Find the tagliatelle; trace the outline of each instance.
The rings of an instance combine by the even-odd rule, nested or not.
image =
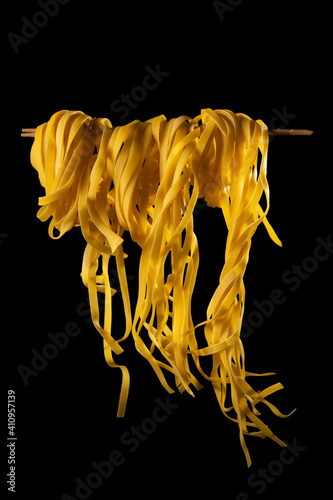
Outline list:
[[[278,383],[256,392],[245,379],[252,374],[245,371],[244,352],[240,336],[245,301],[244,274],[248,262],[251,240],[259,224],[263,222],[273,242],[282,245],[266,218],[269,208],[269,190],[266,175],[268,144],[268,130],[264,123],[252,120],[246,115],[225,110],[204,109],[195,119],[184,116],[168,120],[163,115],[144,122],[136,120],[127,125],[113,128],[108,119],[94,119],[78,111],[61,111],[53,115],[49,121],[37,128],[31,154],[31,160],[46,194],[39,199],[38,219],[45,221],[51,217],[49,233],[52,238],[59,238],[74,226],[79,226],[87,243],[82,266],[82,279],[88,290],[93,324],[103,338],[105,358],[108,364],[122,370],[122,383],[117,416],[124,416],[129,388],[129,373],[127,367],[116,364],[112,355],[122,353],[121,343],[132,333],[137,350],[148,360],[163,386],[169,393],[174,392],[166,378],[166,373],[172,372],[177,390],[194,395],[193,388],[200,389],[201,384],[190,368],[189,359],[193,359],[199,374],[212,383],[222,412],[230,419],[238,423],[241,443],[249,466],[251,462],[244,435],[268,436],[279,444],[285,446],[259,418],[257,403],[265,403],[277,416],[284,416],[265,398],[283,387]],[[191,302],[199,264],[198,242],[194,232],[193,211],[199,197],[204,197],[209,206],[221,208],[228,230],[224,264],[217,287],[207,308],[207,317],[198,326],[192,323]],[[139,270],[139,285],[136,309],[132,320],[122,243],[124,231],[128,231],[131,237],[142,249]],[[125,333],[117,340],[111,335],[113,290],[110,285],[109,266],[111,256],[116,261],[126,320]],[[207,375],[200,364],[200,357],[212,356],[212,371]],[[203,327],[207,345],[199,349],[196,334],[198,327]],[[100,317],[98,293],[105,294],[104,319]],[[226,407],[226,398],[230,392],[232,407]],[[263,194],[265,198],[265,209],[260,205]]]

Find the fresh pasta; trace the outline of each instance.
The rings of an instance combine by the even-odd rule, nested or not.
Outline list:
[[[286,417],[266,398],[283,386],[277,383],[261,391],[254,390],[246,379],[254,374],[246,371],[244,351],[240,336],[245,300],[244,275],[249,258],[251,240],[259,224],[264,224],[272,240],[277,244],[282,245],[267,219],[269,207],[269,189],[266,175],[268,147],[268,129],[261,120],[254,121],[244,114],[223,110],[203,109],[195,119],[185,116],[168,120],[162,115],[144,122],[136,120],[126,125],[113,128],[109,119],[94,119],[79,111],[59,111],[47,122],[37,128],[31,154],[31,161],[46,192],[39,200],[38,218],[43,221],[50,219],[49,236],[59,238],[75,226],[80,226],[86,243],[81,276],[88,291],[93,324],[102,337],[106,363],[122,371],[122,379],[117,416],[122,417],[125,411],[130,381],[128,368],[115,362],[114,355],[123,353],[122,342],[131,334],[137,350],[150,364],[164,388],[171,394],[176,389],[193,395],[205,379],[211,382],[223,414],[238,424],[241,444],[249,466],[252,462],[245,440],[246,435],[270,438],[282,446],[286,445],[259,418],[258,403],[264,403],[279,417]],[[224,264],[217,287],[209,303],[206,316],[200,324],[192,323],[191,304],[199,263],[198,241],[194,231],[193,213],[197,200],[203,196],[209,206],[221,208],[228,230]],[[125,230],[141,249],[138,278],[138,296],[133,318],[126,276],[123,240]],[[115,337],[112,333],[112,297],[115,292],[110,283],[109,270],[111,260],[117,268],[126,322],[125,331]],[[211,356],[212,366],[209,374],[203,369],[201,358]],[[203,329],[206,345],[198,347],[197,328]],[[105,294],[104,317],[99,310],[98,293]],[[174,386],[166,376],[169,372],[174,378]],[[226,402],[230,397],[232,404],[228,407]]]

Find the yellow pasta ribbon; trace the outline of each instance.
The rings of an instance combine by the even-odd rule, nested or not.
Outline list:
[[[283,386],[277,383],[261,391],[254,391],[245,378],[256,374],[245,371],[245,357],[240,335],[245,302],[244,275],[248,261],[252,237],[260,223],[264,224],[272,240],[277,244],[282,245],[267,219],[269,207],[269,190],[267,178],[268,133],[266,125],[243,114],[224,110],[203,109],[195,119],[185,116],[167,120],[163,115],[144,122],[136,120],[126,125],[113,128],[109,120],[92,118],[79,111],[59,111],[46,123],[37,128],[31,155],[31,163],[38,172],[45,194],[39,201],[38,216],[43,222],[50,218],[49,233],[52,238],[59,238],[74,226],[80,226],[87,245],[83,256],[82,279],[88,290],[93,324],[103,338],[104,354],[108,365],[121,369],[122,381],[117,416],[124,416],[129,388],[129,373],[127,367],[116,363],[112,356],[122,354],[121,344],[131,333],[137,350],[151,365],[164,388],[170,393],[176,388],[194,395],[193,388],[201,389],[198,374],[211,382],[222,412],[239,425],[240,439],[248,465],[252,463],[244,436],[249,435],[271,438],[282,446],[286,445],[259,419],[258,403],[265,403],[278,417],[285,417],[266,398]],[[199,197],[204,197],[209,206],[221,208],[228,230],[224,264],[217,287],[208,305],[206,318],[197,326],[192,323],[191,304],[199,263],[198,241],[194,232],[193,210]],[[141,248],[138,297],[132,320],[122,243],[125,230]],[[116,292],[110,287],[109,268],[112,257],[116,261],[126,321],[125,333],[118,340],[112,336],[112,295]],[[212,371],[206,374],[200,363],[202,356],[212,356]],[[196,333],[199,327],[203,327],[207,346],[199,348]],[[98,293],[105,294],[104,319],[100,317]],[[168,372],[174,376],[174,388],[166,377]],[[198,373],[194,374],[189,359],[194,360]],[[225,405],[230,393],[232,406]],[[264,195],[265,207],[259,205]]]

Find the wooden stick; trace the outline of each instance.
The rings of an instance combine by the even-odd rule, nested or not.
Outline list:
[[[298,135],[309,136],[313,134],[313,130],[295,129],[269,129],[268,131],[269,135],[274,136],[278,136],[289,135],[293,136]]]
[[[29,128],[25,128],[23,129],[22,130],[21,137],[35,137],[35,130],[37,129]]]
[[[295,129],[269,129],[268,132],[270,136],[297,136],[295,135],[304,136],[309,136],[313,134],[313,130]],[[37,129],[29,128],[25,128],[23,129],[22,130],[21,137],[35,137],[35,130]]]

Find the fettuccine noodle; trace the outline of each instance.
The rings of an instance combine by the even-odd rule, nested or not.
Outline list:
[[[87,243],[82,263],[82,279],[88,290],[93,324],[103,338],[104,352],[107,364],[122,371],[122,382],[117,416],[124,416],[129,388],[129,372],[126,366],[116,364],[113,356],[124,351],[120,344],[131,334],[138,352],[148,360],[164,388],[170,393],[175,391],[166,378],[167,372],[173,374],[177,390],[194,395],[193,388],[202,388],[189,363],[191,357],[200,375],[211,382],[222,411],[228,418],[238,423],[241,443],[249,466],[251,461],[244,435],[268,436],[279,444],[285,446],[259,418],[258,403],[264,403],[279,417],[285,416],[265,398],[283,387],[279,382],[262,391],[255,391],[245,379],[252,374],[245,371],[244,352],[240,336],[245,301],[244,274],[248,262],[251,240],[259,224],[263,222],[273,242],[282,245],[266,218],[269,208],[269,189],[266,176],[268,144],[268,131],[266,125],[243,114],[224,110],[204,109],[195,119],[184,116],[168,120],[163,115],[144,122],[136,120],[127,125],[113,128],[108,119],[94,119],[79,111],[59,111],[46,123],[37,128],[31,154],[32,165],[38,172],[41,185],[45,188],[45,195],[39,199],[38,219],[45,221],[50,218],[49,233],[52,238],[59,238],[74,226],[79,226]],[[208,205],[222,209],[228,232],[224,264],[217,287],[208,305],[206,318],[198,326],[192,323],[191,304],[199,263],[198,241],[194,232],[193,213],[197,200],[203,196]],[[132,318],[125,268],[125,256],[122,243],[124,231],[128,231],[132,239],[142,250],[139,268],[139,284],[137,304]],[[115,259],[126,320],[125,333],[117,339],[111,335],[113,290],[110,285],[109,268],[111,257]],[[199,359],[211,355],[212,371],[205,374]],[[199,348],[196,334],[199,327],[203,327],[207,346]],[[105,295],[104,319],[100,314],[98,292]],[[230,393],[232,405],[228,408],[225,401]],[[265,207],[259,205],[264,195]]]

